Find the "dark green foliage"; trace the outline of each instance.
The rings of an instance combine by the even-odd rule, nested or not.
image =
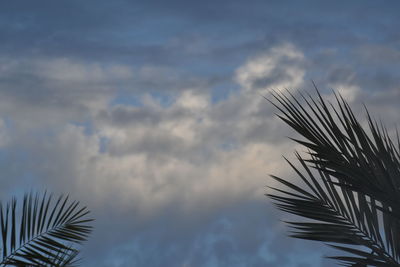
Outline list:
[[[303,184],[272,176],[283,187],[271,188],[276,192],[268,195],[280,210],[303,217],[304,221],[288,222],[292,230],[290,236],[297,238],[324,242],[337,249],[345,252],[343,256],[330,257],[347,266],[400,266],[400,167],[399,138],[396,142],[392,141],[385,127],[373,120],[366,109],[368,126],[368,131],[363,128],[344,99],[336,94],[335,106],[324,99],[317,90],[318,98],[300,94],[301,102],[291,94],[273,93],[273,103],[281,113],[280,118],[304,138],[300,139],[292,139],[308,149],[308,157],[295,153],[301,167],[297,167],[288,161]]]
[[[78,251],[73,245],[78,244],[86,240],[92,229],[89,223],[93,220],[86,217],[89,212],[86,207],[81,207],[78,201],[69,201],[67,197],[61,196],[54,200],[52,196],[45,193],[43,195],[35,194],[26,194],[23,199],[22,205],[18,206],[15,198],[6,204],[0,203],[0,225],[2,242],[1,249],[0,266],[77,266],[79,260],[77,259]]]

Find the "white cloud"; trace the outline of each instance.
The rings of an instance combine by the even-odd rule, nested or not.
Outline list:
[[[276,126],[277,120],[271,118],[270,110],[265,108],[269,104],[260,96],[253,97],[241,93],[233,95],[221,103],[211,104],[208,93],[201,93],[192,88],[182,91],[171,105],[166,107],[159,105],[148,95],[142,106],[136,107],[123,106],[105,107],[101,114],[94,122],[97,143],[104,137],[107,141],[107,153],[101,153],[98,148],[95,156],[77,161],[86,162],[85,177],[96,177],[96,190],[103,188],[104,192],[97,194],[100,198],[108,192],[117,192],[123,202],[141,204],[136,207],[143,212],[155,212],[172,203],[183,203],[182,209],[198,209],[202,206],[207,209],[213,206],[226,205],[244,198],[262,198],[268,172],[277,173],[284,168],[280,155],[285,150],[289,149],[285,142],[276,142],[272,137],[282,129]],[[269,51],[277,62],[288,55],[292,59],[303,59],[293,46],[286,45]],[[120,117],[129,118],[124,119],[125,123],[112,123]],[[90,178],[81,178],[89,184],[93,183]],[[87,153],[76,153],[76,158]],[[291,82],[280,79],[281,84]],[[236,112],[223,112],[230,109]],[[247,68],[241,67],[239,72]],[[78,147],[86,147],[83,143]],[[262,139],[252,139],[256,136]]]
[[[262,93],[268,92],[268,90],[275,89],[294,88],[298,88],[302,85],[305,72],[303,65],[305,60],[303,53],[290,43],[284,43],[280,45],[272,48],[263,54],[251,59],[237,70],[235,80],[246,90],[255,90]]]
[[[181,210],[217,208],[231,204],[242,199],[255,198],[263,198],[263,190],[267,180],[268,166],[276,171],[281,161],[280,155],[270,151],[280,151],[283,143],[262,143],[261,139],[251,140],[255,136],[265,136],[266,140],[280,130],[265,109],[267,102],[260,96],[252,97],[241,93],[231,96],[225,101],[215,104],[210,103],[210,93],[193,88],[189,88],[177,94],[170,105],[164,106],[147,94],[140,96],[142,100],[141,106],[109,105],[112,94],[103,95],[102,101],[96,101],[80,93],[77,99],[86,110],[86,120],[89,126],[79,126],[70,124],[74,119],[79,120],[80,113],[72,113],[64,118],[64,113],[74,107],[72,103],[65,106],[50,105],[41,107],[27,106],[26,109],[40,109],[45,120],[53,116],[59,128],[46,141],[24,141],[25,148],[35,152],[42,163],[36,167],[45,182],[58,190],[74,191],[77,195],[93,203],[103,203],[113,196],[115,204],[127,209],[135,210],[141,214],[156,214],[165,207],[177,202],[182,203]],[[107,85],[119,77],[130,79],[132,74],[122,66],[101,67],[96,64],[82,64],[64,59],[46,61],[41,61],[31,66],[39,66],[35,71],[47,84],[54,81],[68,81],[80,83],[84,90],[90,80]],[[280,57],[301,58],[293,47],[285,46],[280,48],[272,49],[269,54],[281,53],[270,62],[280,61]],[[38,131],[36,121],[32,119],[32,124],[28,124],[28,129]],[[57,91],[56,96],[62,96],[63,92]],[[271,127],[259,128],[264,124]],[[90,133],[85,127],[91,127]],[[247,69],[242,67],[239,72]]]

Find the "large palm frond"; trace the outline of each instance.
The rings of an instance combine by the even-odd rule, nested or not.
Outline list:
[[[45,193],[41,195],[29,193],[24,195],[22,205],[18,206],[17,200],[14,198],[6,204],[0,203],[1,254],[0,261],[0,266],[76,266],[78,250],[74,248],[74,244],[78,244],[86,240],[92,229],[89,223],[93,220],[87,217],[89,212],[86,207],[81,207],[78,201],[69,201],[68,196],[60,196],[54,201],[53,196]]]
[[[363,128],[344,99],[336,95],[336,105],[327,102],[317,90],[318,98],[301,95],[302,103],[291,94],[273,93],[273,103],[281,112],[280,118],[301,135],[304,139],[293,139],[308,149],[309,158],[296,154],[303,171],[289,163],[303,182],[305,187],[275,176],[271,176],[286,188],[272,188],[277,192],[269,195],[279,209],[308,219],[301,222],[288,222],[293,231],[291,237],[320,241],[332,244],[332,246],[346,252],[345,256],[332,257],[350,266],[400,266],[400,163],[399,144],[394,144],[385,127],[373,120],[367,110],[368,132]]]

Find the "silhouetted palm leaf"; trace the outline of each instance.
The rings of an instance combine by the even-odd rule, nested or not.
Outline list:
[[[0,202],[0,224],[2,241],[0,266],[76,266],[78,251],[71,245],[80,243],[86,240],[93,227],[87,224],[93,220],[86,217],[89,212],[86,207],[81,207],[77,201],[69,201],[67,197],[61,196],[54,202],[53,197],[45,193],[42,195],[25,194],[21,208],[17,210],[17,201],[14,197],[12,201],[4,205]]]
[[[340,244],[331,246],[344,252],[349,256],[331,257],[348,266],[400,266],[400,165],[399,142],[395,145],[384,126],[376,123],[367,112],[369,132],[365,131],[343,98],[336,95],[336,106],[324,100],[317,89],[318,99],[300,94],[305,107],[291,94],[272,93],[276,102],[272,102],[282,113],[279,117],[306,139],[304,140],[293,139],[308,148],[310,157],[306,159],[296,153],[303,171],[289,163],[304,184],[304,188],[287,180],[271,176],[288,189],[272,188],[280,194],[268,194],[274,201],[277,207],[286,212],[308,218],[302,222],[288,222],[292,229],[291,237]]]

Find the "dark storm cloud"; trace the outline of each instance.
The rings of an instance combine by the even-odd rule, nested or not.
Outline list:
[[[191,65],[206,58],[210,65],[215,64],[213,70],[217,71],[221,66],[220,57],[235,63],[257,50],[288,40],[313,53],[313,49],[323,46],[347,47],[369,41],[376,42],[393,38],[394,26],[392,22],[396,20],[396,8],[367,2],[353,2],[333,5],[317,1],[293,2],[283,5],[278,1],[252,1],[251,5],[240,1],[200,1],[168,1],[168,3],[135,1],[72,1],[57,3],[42,0],[41,4],[22,1],[2,3],[0,31],[2,40],[0,45],[1,53],[20,55],[43,55],[75,57],[100,60],[107,60],[140,64],[144,62],[156,64]],[[196,46],[196,40],[203,40],[207,46],[205,50],[187,50],[191,46]],[[376,35],[371,41],[370,35]]]

